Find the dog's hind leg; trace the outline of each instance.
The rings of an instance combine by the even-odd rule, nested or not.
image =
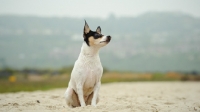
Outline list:
[[[66,102],[69,107],[79,107],[80,105],[80,101],[79,103],[78,97],[74,90],[71,88],[67,88],[66,92],[65,93],[65,98]]]
[[[86,102],[86,105],[91,105],[91,104],[93,97],[93,93],[95,92],[92,92],[89,96]],[[97,97],[96,103],[100,102],[99,101],[99,94]]]

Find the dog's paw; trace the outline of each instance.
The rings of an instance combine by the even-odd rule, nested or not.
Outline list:
[[[87,105],[83,103],[82,102],[81,107],[85,107]]]
[[[96,104],[92,103],[92,106],[96,107]]]

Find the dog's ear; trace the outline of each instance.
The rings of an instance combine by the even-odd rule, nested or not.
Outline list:
[[[90,31],[90,29],[85,19],[84,33],[85,34],[89,33]]]
[[[99,25],[96,30],[97,33],[101,34],[101,29]]]

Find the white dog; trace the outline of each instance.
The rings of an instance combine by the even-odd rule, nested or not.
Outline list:
[[[91,105],[96,106],[99,100],[99,96],[98,94],[101,84],[101,79],[103,71],[103,68],[100,61],[99,54],[99,49],[109,43],[111,39],[111,36],[105,36],[101,34],[101,30],[100,26],[96,28],[96,32],[90,30],[90,29],[86,21],[85,20],[85,24],[83,34],[84,41],[81,50],[80,54],[75,64],[71,74],[71,78],[69,82],[68,87],[65,93],[65,99],[68,106],[73,107],[77,107],[81,106],[82,107],[87,105]]]

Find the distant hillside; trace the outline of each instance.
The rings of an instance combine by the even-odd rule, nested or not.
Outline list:
[[[103,29],[105,31],[116,34],[123,34],[127,33],[132,34],[140,32],[144,33],[145,32],[155,33],[156,32],[188,32],[199,31],[200,22],[200,18],[194,18],[188,15],[185,15],[177,13],[147,13],[135,18],[128,17],[116,18],[117,17],[111,15],[110,17],[105,20],[98,19],[94,18],[85,18],[88,22],[91,27],[95,28],[100,25]],[[47,18],[35,17],[27,16],[7,15],[1,15],[0,18],[0,28],[1,34],[9,33],[14,33],[37,34],[41,34],[49,31],[53,34],[79,33],[81,32],[83,27],[84,21],[84,19],[72,18],[55,18],[57,17],[51,18]]]
[[[95,18],[86,18],[82,19],[78,18],[57,18],[59,17],[46,18],[30,16],[4,15],[0,15],[0,67],[27,68],[55,68],[73,65],[79,54],[83,38],[82,36],[84,21],[86,19],[92,30],[96,30],[96,26],[101,26],[103,34],[109,34],[112,36],[112,40],[110,44],[101,50],[101,56],[102,64],[109,69],[116,70],[145,71],[200,71],[200,19],[188,15],[177,13],[147,13],[135,18],[129,17],[116,18],[113,14],[108,18],[103,20]]]

